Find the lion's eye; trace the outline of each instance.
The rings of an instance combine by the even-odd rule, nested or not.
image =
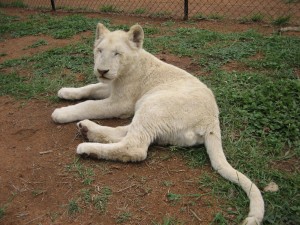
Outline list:
[[[98,49],[99,53],[102,53],[102,49]]]
[[[121,54],[117,52],[116,51],[114,55],[117,56]]]

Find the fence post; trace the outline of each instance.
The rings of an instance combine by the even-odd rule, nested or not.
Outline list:
[[[53,12],[54,11],[56,11],[55,4],[55,0],[51,0],[51,4]]]
[[[188,0],[184,0],[184,18],[182,19],[187,20],[188,20]]]

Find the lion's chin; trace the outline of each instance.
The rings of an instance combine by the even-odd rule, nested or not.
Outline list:
[[[97,80],[102,83],[108,83],[112,82],[113,79],[112,79],[105,77],[97,77]]]

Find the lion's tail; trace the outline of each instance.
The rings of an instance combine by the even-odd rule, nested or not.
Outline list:
[[[223,151],[221,139],[221,133],[220,129],[219,124],[217,124],[209,129],[205,135],[205,144],[212,166],[220,175],[226,179],[235,183],[241,186],[241,187],[246,193],[250,201],[250,210],[247,218],[243,222],[242,224],[253,225],[257,225],[261,223],[263,219],[264,213],[264,202],[260,191],[254,183],[247,177],[243,174],[233,168],[227,161]]]

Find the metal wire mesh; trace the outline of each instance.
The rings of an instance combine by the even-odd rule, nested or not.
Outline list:
[[[298,24],[300,23],[300,0],[175,0],[171,1],[161,0],[53,0],[56,10],[70,11],[79,12],[83,11],[88,12],[93,12],[114,13],[130,15],[137,15],[154,17],[175,18],[211,19],[223,19],[244,20],[248,19],[253,20],[258,20],[268,22],[272,21],[281,17],[288,17],[291,23]],[[25,7],[40,9],[51,9],[51,0],[0,0],[0,3],[14,6],[18,6],[17,2],[22,2]]]

